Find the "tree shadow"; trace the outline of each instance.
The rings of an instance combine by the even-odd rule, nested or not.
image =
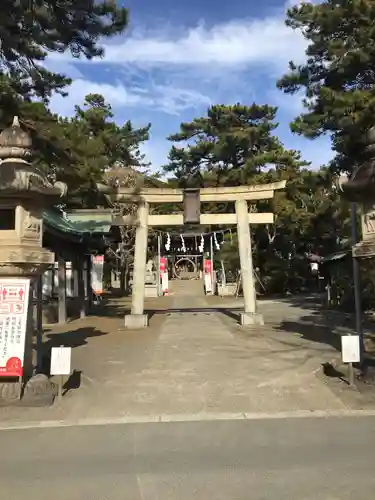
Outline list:
[[[180,308],[150,309],[145,309],[144,313],[149,315],[149,319],[150,318],[155,315],[165,315],[167,316],[173,314],[206,314],[221,313],[239,322],[240,318],[240,314],[243,310],[243,307],[234,308],[216,307],[198,307],[194,308],[190,307],[185,308]],[[122,309],[122,315],[126,314],[130,314],[130,309]]]
[[[305,339],[314,342],[323,343],[332,346],[336,351],[341,351],[341,335],[356,334],[355,316],[351,314],[347,314],[337,311],[318,309],[315,311],[311,311],[311,314],[302,316],[295,320],[282,320],[279,325],[274,327],[274,329],[298,334]],[[362,324],[366,338],[371,338],[374,332],[375,322],[373,318],[369,316],[364,316]]]
[[[276,300],[281,303],[294,307],[302,309],[315,310],[320,310],[324,307],[326,295],[321,293],[312,293],[308,294],[284,295],[276,295],[264,296],[261,300],[257,299],[261,305],[262,299],[266,302],[272,300]]]
[[[72,331],[57,333],[48,333],[42,347],[42,353],[41,372],[50,377],[51,351],[52,348],[61,346],[74,348],[83,346],[88,344],[88,339],[91,338],[105,335],[109,332],[104,332],[94,327],[83,327]],[[72,380],[76,380],[76,377]]]
[[[61,346],[74,348],[82,346],[88,344],[87,339],[95,337],[103,336],[108,334],[108,332],[104,332],[94,327],[90,326],[88,327],[84,327],[69,331],[65,332],[55,333],[50,333],[46,335],[47,340],[44,343],[44,347],[49,350],[53,347]]]
[[[304,316],[297,320],[282,320],[278,326],[273,326],[273,329],[298,335],[302,338],[311,342],[327,344],[331,346],[337,351],[341,351],[341,335],[336,331],[336,327],[327,323],[320,315],[307,315],[309,316]]]

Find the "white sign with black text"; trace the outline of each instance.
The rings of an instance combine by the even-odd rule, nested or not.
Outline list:
[[[51,347],[51,358],[50,375],[71,375],[71,347],[59,346],[61,347]]]
[[[360,362],[360,337],[357,335],[345,335],[341,337],[342,357],[342,361],[345,363],[355,363]]]

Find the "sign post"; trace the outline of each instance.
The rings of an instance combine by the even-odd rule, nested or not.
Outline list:
[[[360,339],[360,335],[341,335],[342,357],[342,361],[349,364],[349,383],[352,387],[354,384],[354,376],[353,363],[359,363],[361,358]]]
[[[0,376],[5,377],[16,377],[21,379],[23,375],[24,360],[26,340],[27,325],[29,302],[30,280],[23,278],[0,279]]]

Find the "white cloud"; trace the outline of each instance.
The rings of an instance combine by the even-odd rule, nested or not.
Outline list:
[[[306,47],[306,43],[299,31],[294,31],[285,25],[285,8],[289,7],[293,0],[288,0],[284,9],[280,9],[274,16],[269,16],[262,19],[244,19],[230,20],[224,23],[208,26],[203,22],[197,23],[194,27],[174,29],[167,25],[158,31],[138,28],[120,38],[104,45],[105,51],[104,57],[92,60],[97,64],[103,63],[120,65],[135,64],[142,66],[177,66],[218,67],[247,67],[255,65],[273,65],[285,69],[285,65],[292,59],[299,62],[303,58]],[[52,59],[68,57],[68,54],[51,54]]]
[[[285,26],[285,8],[298,3],[297,0],[288,0],[284,8],[262,19],[238,19],[210,26],[202,22],[190,28],[158,24],[163,27],[157,31],[144,28],[138,28],[105,44],[105,57],[91,61],[72,60],[69,54],[51,54],[48,60],[53,69],[74,67],[75,72],[67,71],[74,79],[67,98],[54,97],[51,104],[54,111],[64,115],[72,114],[75,103],[81,104],[88,93],[100,93],[117,110],[132,108],[130,115],[139,114],[147,123],[150,110],[177,116],[179,123],[185,119],[187,110],[195,110],[199,113],[211,104],[217,102],[228,103],[241,101],[247,104],[251,102],[268,103],[278,106],[286,119],[296,117],[302,110],[302,95],[288,96],[277,90],[274,83],[288,68],[288,61],[302,62],[305,58],[306,42],[301,33]],[[165,162],[170,144],[160,138],[175,130],[167,131],[162,122],[155,122],[152,115],[153,128],[160,139],[153,137],[142,149],[156,168]],[[305,159],[327,160],[332,154],[329,148],[324,148],[324,154],[316,150],[314,143],[308,143],[306,147]],[[288,147],[293,147],[293,137]]]
[[[105,46],[104,58],[91,61],[70,59],[69,54],[51,54],[49,61],[54,68],[67,63],[84,72],[98,64],[106,64],[107,68],[100,75],[102,80],[108,70],[108,83],[90,82],[91,76],[86,77],[68,72],[75,79],[69,91],[69,97],[63,100],[59,97],[53,98],[52,107],[61,113],[68,108],[73,109],[73,103],[81,102],[86,94],[92,92],[102,93],[113,106],[150,108],[172,114],[178,114],[187,109],[207,107],[213,102],[252,101],[256,99],[255,89],[263,78],[275,79],[286,70],[290,58],[298,62],[303,57],[306,45],[300,33],[285,26],[285,10],[280,10],[273,15],[260,19],[243,19],[233,20],[209,27],[202,22],[191,28],[165,26],[157,32],[139,28],[121,38],[116,38]],[[137,71],[144,75],[142,86],[135,87],[128,83]],[[124,80],[113,83],[113,73],[119,78],[120,71],[124,71]],[[155,80],[154,70],[164,75],[164,81]],[[249,70],[255,72],[250,77]]]
[[[174,36],[168,33],[151,34],[143,33],[135,33],[118,45],[112,44],[106,46],[104,62],[122,64],[129,63],[158,65],[162,64],[175,65],[199,65],[244,66],[273,62],[278,65],[292,58],[299,59],[304,53],[305,47],[300,34],[285,26],[283,18],[268,18],[260,20],[244,20],[232,21],[214,26],[210,28],[202,24],[188,30],[180,36]]]
[[[211,102],[209,97],[197,91],[188,89],[178,88],[171,86],[153,84],[147,88],[136,86],[125,86],[121,81],[114,84],[104,83],[99,83],[82,79],[75,79],[69,89],[69,96],[64,98],[56,94],[52,99],[51,104],[51,109],[55,112],[67,116],[73,113],[75,104],[82,104],[86,95],[95,93],[103,95],[107,101],[114,107],[133,107],[151,108],[152,110],[161,111],[171,115],[180,113],[187,109],[202,105],[209,106]]]

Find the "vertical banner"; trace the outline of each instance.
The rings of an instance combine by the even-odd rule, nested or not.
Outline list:
[[[204,259],[204,284],[206,293],[212,293],[213,289],[212,278],[212,260],[208,259]]]
[[[23,373],[25,346],[29,301],[30,283],[30,279],[14,279],[0,279],[0,376],[7,377],[21,377]]]
[[[160,274],[161,278],[162,276],[166,271],[167,267],[167,258],[165,257],[160,257]]]
[[[168,278],[167,259],[166,257],[160,257],[160,275],[161,281],[162,293],[167,295],[169,290]]]
[[[168,295],[169,291],[168,273],[169,272],[164,272],[162,275],[161,282],[162,280],[162,291],[164,295]]]
[[[103,286],[103,282],[104,260],[104,255],[98,255],[96,256],[91,256],[91,285],[93,293],[97,295],[101,295],[104,293]]]
[[[209,259],[205,259],[204,262],[204,273],[209,274],[213,273],[212,272],[212,261]]]

